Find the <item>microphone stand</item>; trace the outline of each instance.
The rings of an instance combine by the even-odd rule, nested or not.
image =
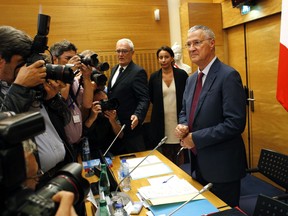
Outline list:
[[[153,150],[151,150],[149,154],[141,160],[141,162],[136,165],[128,174],[128,175],[123,178],[118,184],[115,191],[111,193],[112,197],[112,201],[114,197],[114,201],[115,200],[121,199],[123,204],[126,205],[128,203],[127,200],[127,199],[131,201],[131,200],[127,194],[123,192],[118,192],[118,190],[121,184],[126,178],[130,177],[130,175],[136,168],[140,166],[144,160],[146,160],[148,156],[149,156],[158,148],[167,141],[167,136],[165,136],[158,144]],[[125,200],[127,201],[124,201]]]
[[[115,190],[117,194],[117,190],[119,189],[119,187],[124,180],[128,177],[129,177],[132,172],[138,167],[142,164],[142,162],[146,160],[148,157],[149,156],[157,149],[163,144],[166,142],[167,138],[167,136],[165,136],[151,152],[150,150],[150,153],[142,159],[140,163],[139,163],[129,172],[127,176],[126,176],[121,180],[117,186],[116,190]]]
[[[197,194],[190,199],[188,200],[180,206],[170,213],[167,215],[170,216],[172,215],[183,207],[188,203],[194,199],[199,195],[205,192],[206,191],[210,190],[213,185],[212,183],[209,183],[201,189]]]
[[[117,134],[113,141],[112,142],[103,155],[105,158],[105,156],[112,146],[118,137],[124,129],[126,125],[124,123],[120,130]]]

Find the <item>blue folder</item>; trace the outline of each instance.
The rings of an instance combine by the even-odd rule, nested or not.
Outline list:
[[[187,216],[185,215],[198,216],[205,215],[214,212],[218,212],[219,210],[214,206],[206,199],[200,199],[202,200],[197,200],[191,201],[188,203],[183,207],[173,214],[173,216]],[[178,203],[166,204],[154,206],[149,207],[154,216],[165,215],[167,215],[184,203],[185,202],[180,202]]]

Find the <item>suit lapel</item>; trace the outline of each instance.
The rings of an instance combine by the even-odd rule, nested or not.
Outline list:
[[[209,72],[207,76],[203,87],[202,88],[199,100],[195,111],[194,118],[196,117],[206,97],[209,90],[212,86],[217,76],[217,71],[218,63],[217,59],[212,65]],[[195,88],[195,85],[194,86]],[[194,94],[194,91],[193,92]]]
[[[197,72],[194,72],[191,78],[191,80],[190,84],[189,89],[191,89],[191,95],[190,93],[189,97],[187,101],[187,105],[186,106],[188,107],[187,112],[188,110],[187,115],[189,120],[190,111],[191,113],[192,101],[195,89],[197,78]]]
[[[118,76],[117,79],[113,86],[112,87],[113,88],[119,84],[117,83],[119,83],[129,75],[131,71],[133,71],[134,66],[134,62],[132,61],[131,61],[126,68],[122,73],[119,78]],[[113,72],[113,77],[116,71],[119,66],[119,64],[117,68],[116,66],[115,69]],[[111,88],[111,83],[110,82],[110,86]]]

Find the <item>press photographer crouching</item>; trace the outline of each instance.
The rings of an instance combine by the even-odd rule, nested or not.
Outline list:
[[[40,112],[44,119],[45,131],[35,136],[32,140],[36,143],[37,149],[37,161],[39,167],[44,173],[39,182],[40,187],[46,185],[65,164],[75,161],[69,145],[63,140],[65,133],[63,128],[70,121],[71,116],[67,110],[67,106],[62,100],[59,94],[59,90],[65,86],[63,75],[64,70],[57,70],[59,74],[51,77],[47,76],[48,73],[53,74],[58,74],[53,70],[57,67],[52,67],[47,73],[47,65],[43,59],[42,53],[36,53],[38,51],[47,49],[47,36],[49,28],[49,19],[43,14],[38,21],[38,31],[34,41],[25,33],[10,26],[0,26],[0,111],[12,111],[18,114],[29,111],[36,111]],[[60,80],[51,79],[52,77]],[[41,21],[43,17],[44,16],[44,21]]]
[[[42,187],[34,192],[35,182],[32,181],[38,181],[41,174],[40,170],[36,162],[35,155],[35,145],[30,138],[32,138],[45,130],[45,125],[44,120],[40,113],[34,112],[29,112],[10,116],[11,112],[0,113],[0,193],[0,215],[6,216],[15,215],[42,215],[46,216],[55,215],[77,215],[72,205],[77,205],[83,202],[89,191],[89,182],[81,176],[82,166],[77,163],[69,163],[56,173],[55,177]]]
[[[115,99],[109,100],[106,93],[100,89],[96,89],[94,92],[94,95],[92,107],[88,112],[88,116],[84,122],[84,128],[83,132],[86,137],[88,137],[91,157],[94,158],[99,158],[99,150],[105,152],[108,148],[115,137],[120,131],[122,126],[117,116],[117,110],[119,106],[119,102]],[[120,141],[123,136],[123,132],[121,132],[118,139],[114,143],[109,152],[113,155],[118,155],[118,149],[122,147]]]

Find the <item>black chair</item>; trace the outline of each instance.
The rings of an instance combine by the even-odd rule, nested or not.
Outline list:
[[[279,199],[287,199],[288,197],[287,193],[288,189],[288,156],[271,150],[266,149],[262,149],[260,155],[257,168],[248,169],[247,172],[248,173],[241,181],[240,208],[250,216],[252,216],[254,211],[258,195],[261,194]],[[267,182],[262,180],[251,174],[256,172],[260,173],[276,184],[273,185]],[[276,185],[280,187],[274,186]]]
[[[267,196],[260,194],[258,197],[253,216],[288,216],[288,205],[285,203]]]

